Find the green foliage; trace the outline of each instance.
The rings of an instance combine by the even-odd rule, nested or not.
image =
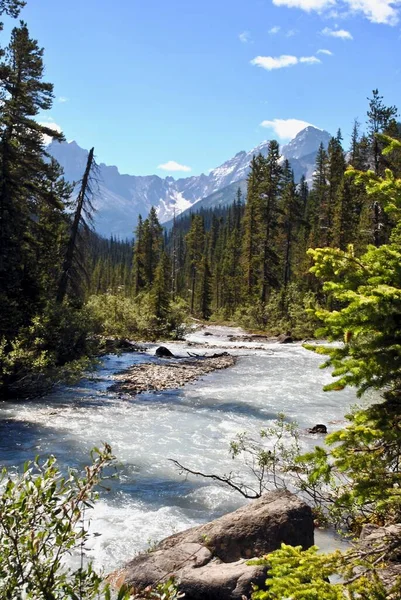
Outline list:
[[[323,288],[336,302],[332,310],[322,309],[317,311],[317,316],[324,322],[324,326],[318,333],[332,340],[344,339],[345,344],[340,347],[332,347],[317,349],[322,353],[327,354],[329,358],[326,364],[334,367],[333,376],[339,378],[326,389],[340,389],[347,385],[357,386],[359,395],[370,388],[382,389],[389,386],[394,390],[400,389],[401,345],[401,252],[397,238],[398,225],[394,231],[394,241],[378,248],[371,246],[363,256],[356,258],[352,245],[345,251],[326,248],[309,251],[315,263],[311,270],[318,277],[324,281]],[[398,212],[401,206],[401,180],[395,178],[388,172],[383,180],[369,172],[361,176],[366,182],[367,192],[381,201],[394,218],[398,218]]]
[[[67,475],[62,474],[53,455],[43,462],[38,458],[25,464],[22,474],[10,476],[4,468],[0,477],[0,597],[5,600],[20,598],[27,600],[145,600],[178,600],[183,597],[172,578],[158,584],[155,588],[149,587],[138,593],[131,592],[124,587],[113,593],[103,576],[95,571],[90,563],[85,564],[83,553],[85,543],[89,540],[87,510],[91,508],[97,497],[96,488],[102,483],[114,462],[110,447],[106,443],[102,449],[93,449],[91,453],[92,464],[85,468],[85,474],[81,475],[75,470],[69,469]],[[66,560],[74,552],[80,554],[81,560],[79,569],[67,568]]]
[[[317,302],[315,293],[311,291],[304,292],[294,283],[280,290],[272,291],[267,304],[257,303],[250,305],[243,306],[234,313],[234,320],[239,324],[247,329],[258,330],[265,329],[272,335],[290,332],[294,339],[303,339],[313,337],[320,322],[315,313]]]
[[[53,456],[42,462],[38,459],[25,465],[23,473],[16,478],[10,478],[4,470],[1,483],[3,490],[0,500],[0,595],[4,600],[22,597],[33,600],[82,599],[88,600],[97,598],[104,588],[102,578],[92,570],[91,565],[74,570],[66,569],[65,558],[74,550],[82,550],[88,537],[85,521],[85,510],[92,505],[96,495],[94,488],[100,482],[104,468],[110,465],[113,459],[110,448],[106,445],[102,451],[94,450],[92,454],[93,462],[83,477],[71,470],[63,477]]]
[[[33,317],[31,325],[20,330],[19,334],[10,342],[3,338],[0,342],[0,395],[27,395],[41,393],[49,388],[55,382],[69,382],[74,381],[81,376],[83,371],[91,366],[96,345],[91,338],[93,330],[93,322],[89,312],[85,309],[78,310],[66,304],[46,307],[42,314]]]
[[[188,310],[186,303],[178,298],[173,302],[169,303],[167,312],[160,318],[155,314],[154,297],[151,293],[143,293],[134,298],[128,297],[121,294],[101,294],[92,296],[88,299],[87,308],[95,323],[95,332],[101,336],[121,337],[131,339],[153,340],[159,337],[170,337],[174,339],[181,339],[185,332]]]
[[[229,479],[244,496],[256,498],[261,496],[264,492],[274,489],[287,489],[286,473],[292,469],[300,453],[299,432],[296,424],[288,422],[283,414],[279,414],[274,424],[259,431],[259,438],[251,438],[247,433],[240,433],[230,444],[230,452],[232,459],[241,459],[243,477],[249,474],[252,478],[242,482],[231,473]]]
[[[384,600],[399,597],[394,595],[401,590],[398,584],[392,590],[386,589],[378,576],[380,570],[375,563],[376,556],[361,560],[356,560],[354,556],[350,567],[351,552],[344,554],[338,551],[330,554],[319,554],[316,545],[304,551],[301,546],[293,547],[282,544],[280,549],[275,551],[258,561],[253,561],[253,564],[266,564],[269,568],[268,577],[266,581],[266,590],[255,590],[252,596],[252,600],[312,600]],[[329,581],[332,576],[338,583]]]
[[[4,13],[11,16],[15,18],[18,17],[20,10],[24,7],[26,3],[22,0],[0,0],[0,16]]]

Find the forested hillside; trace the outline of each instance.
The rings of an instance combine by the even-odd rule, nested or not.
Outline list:
[[[377,138],[377,133],[400,137],[396,106],[387,107],[378,91],[374,90],[368,104],[365,133],[357,120],[354,124],[350,148],[344,148],[341,131],[329,141],[327,152],[321,144],[310,189],[304,177],[297,186],[288,160],[281,159],[277,141],[270,142],[267,156],[257,155],[252,158],[245,199],[239,191],[231,206],[215,209],[203,209],[194,214],[177,218],[166,236],[164,252],[161,229],[157,227],[157,216],[153,211],[146,221],[138,223],[134,252],[134,294],[151,287],[158,258],[163,257],[161,261],[167,293],[184,298],[188,303],[191,314],[204,319],[232,320],[253,328],[277,332],[287,330],[299,337],[312,335],[317,322],[310,318],[306,309],[318,303],[326,304],[327,298],[316,280],[310,273],[311,261],[307,254],[307,248],[328,247],[345,249],[352,243],[357,257],[370,245],[380,246],[388,241],[393,224],[380,204],[372,201],[361,184],[346,170],[371,171],[380,176],[389,167],[396,176],[400,174],[399,160],[382,156],[383,142]],[[148,236],[160,241],[149,243]],[[155,262],[149,267],[150,255]]]

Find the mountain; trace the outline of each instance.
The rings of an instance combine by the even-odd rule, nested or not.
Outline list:
[[[132,237],[139,214],[145,217],[152,206],[156,206],[161,223],[169,221],[173,217],[174,209],[177,215],[191,209],[193,205],[210,207],[232,203],[238,184],[245,190],[245,182],[252,156],[260,152],[266,156],[269,142],[265,141],[249,152],[241,151],[220,166],[210,171],[208,175],[203,174],[176,180],[172,177],[162,178],[156,175],[142,176],[120,174],[116,166],[109,166],[100,162],[97,177],[97,186],[94,203],[96,208],[95,221],[96,231],[105,236],[115,235],[121,238]],[[282,149],[282,155],[290,160],[297,181],[304,174],[309,180],[313,174],[316,152],[321,142],[326,147],[331,136],[328,132],[309,126],[301,132]],[[80,148],[76,142],[53,142],[48,148],[49,153],[64,167],[65,178],[70,182],[79,181],[85,169],[88,151]]]

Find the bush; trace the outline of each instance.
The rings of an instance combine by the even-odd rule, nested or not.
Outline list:
[[[95,497],[94,487],[101,481],[103,469],[113,461],[109,446],[105,446],[104,450],[92,452],[93,464],[87,468],[85,476],[81,477],[71,469],[65,478],[58,468],[54,456],[43,462],[38,460],[25,464],[23,473],[15,479],[10,478],[4,469],[2,476],[3,491],[0,501],[0,597],[6,599],[24,598],[35,600],[54,600],[64,598],[91,600],[97,598],[103,586],[101,577],[93,571],[91,565],[72,571],[65,566],[65,557],[75,549],[83,547],[88,535],[84,525],[85,509],[91,505]]]
[[[316,330],[320,323],[319,319],[315,316],[316,298],[313,292],[302,292],[295,284],[291,284],[285,289],[273,290],[266,306],[259,302],[239,308],[234,315],[234,320],[240,325],[247,329],[268,331],[272,335],[288,332],[296,339],[301,339],[313,337]]]
[[[174,302],[170,302],[168,311],[165,317],[159,319],[155,314],[153,308],[153,299],[150,293],[143,293],[134,298],[113,294],[106,294],[91,296],[86,304],[96,324],[95,329],[96,333],[107,336],[112,336],[136,339],[155,340],[161,337],[170,337],[174,339],[180,339],[185,332],[188,309],[187,304],[179,298]]]
[[[3,338],[0,342],[0,395],[28,395],[43,392],[56,382],[74,381],[91,365],[96,346],[92,338],[93,330],[93,321],[89,313],[85,308],[78,309],[66,304],[60,305],[48,305],[43,313],[33,318],[30,326],[22,329],[14,339],[10,341]]]
[[[62,475],[53,456],[44,461],[38,459],[25,465],[22,475],[11,478],[4,469],[0,481],[3,491],[0,497],[0,597],[4,600],[91,600],[111,600],[111,593],[109,587],[100,574],[95,572],[91,564],[84,566],[83,555],[84,544],[88,539],[88,532],[86,528],[85,511],[91,507],[97,496],[95,488],[104,478],[104,470],[112,465],[115,460],[107,443],[102,450],[94,449],[92,453],[92,464],[85,469],[85,475],[81,476],[74,470],[69,470],[66,476]],[[143,592],[134,595],[123,588],[118,592],[118,600],[136,599],[141,600],[177,600],[182,597],[171,578],[154,589],[148,588]],[[66,568],[66,557],[74,551],[81,552],[81,566],[74,570]]]

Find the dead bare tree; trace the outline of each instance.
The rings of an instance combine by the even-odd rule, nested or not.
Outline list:
[[[96,180],[95,173],[97,166],[94,157],[94,147],[89,152],[85,171],[81,183],[79,192],[76,201],[76,205],[64,259],[56,297],[57,303],[61,304],[65,298],[70,284],[77,295],[81,286],[81,281],[86,275],[84,255],[84,239],[86,234],[92,229],[94,208],[92,203],[93,191],[93,184]]]

